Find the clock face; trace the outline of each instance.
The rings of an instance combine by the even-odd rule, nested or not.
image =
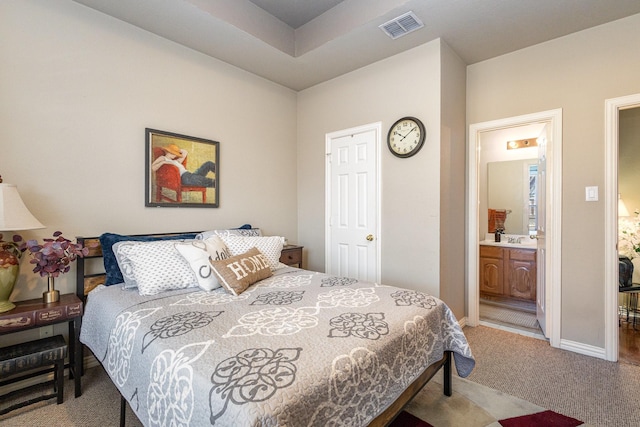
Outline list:
[[[417,153],[422,147],[426,136],[426,132],[423,124],[419,119],[412,117],[405,117],[398,121],[390,128],[387,139],[388,146],[391,152],[398,157],[404,158],[409,157]]]

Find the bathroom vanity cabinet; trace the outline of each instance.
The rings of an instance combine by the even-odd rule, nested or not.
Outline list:
[[[523,300],[535,301],[536,297],[536,250],[507,247],[480,245],[480,274],[480,293]]]

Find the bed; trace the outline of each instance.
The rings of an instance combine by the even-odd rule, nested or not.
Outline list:
[[[268,277],[258,280],[236,296],[224,287],[206,291],[198,287],[165,290],[151,295],[140,295],[139,290],[124,285],[105,286],[105,273],[94,273],[89,266],[104,254],[98,237],[79,238],[78,242],[91,248],[89,256],[78,260],[77,292],[86,302],[80,339],[93,353],[144,426],[185,425],[248,426],[387,426],[421,388],[442,368],[444,373],[444,394],[451,396],[452,358],[459,376],[467,377],[475,363],[466,339],[452,312],[442,301],[424,293],[279,265]],[[173,234],[134,237],[173,239]]]

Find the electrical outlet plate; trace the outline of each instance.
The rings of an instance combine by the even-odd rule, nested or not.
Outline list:
[[[40,327],[39,332],[40,330],[40,338],[45,338],[53,336],[53,325],[49,325],[49,326]]]

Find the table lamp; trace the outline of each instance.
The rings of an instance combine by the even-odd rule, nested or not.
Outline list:
[[[0,176],[0,232],[28,230],[46,228],[29,211],[22,200],[18,192],[16,184],[2,184],[2,179]],[[16,248],[10,251],[0,246],[0,313],[8,311],[16,306],[9,299],[19,275],[19,266],[20,258],[22,253]]]
[[[621,217],[629,217],[630,215],[625,203],[621,197],[621,194],[618,194],[618,216]]]

